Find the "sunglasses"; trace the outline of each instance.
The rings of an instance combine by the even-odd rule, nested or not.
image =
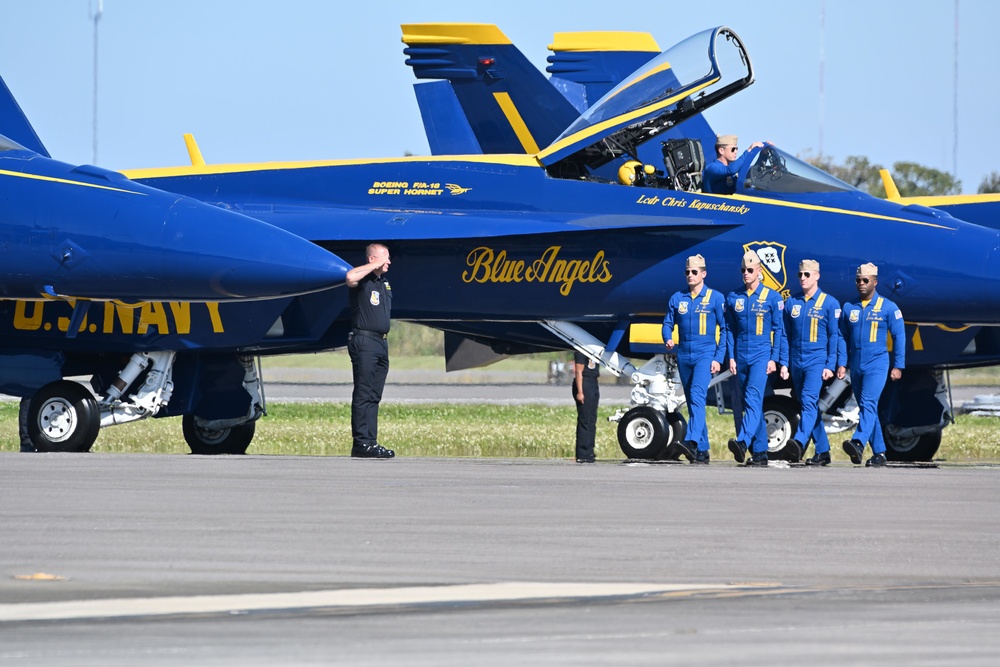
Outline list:
[[[749,267],[751,268],[743,268],[742,271],[744,273],[752,273],[756,271],[756,268],[755,268]]]
[[[870,280],[869,278],[862,278],[858,277],[860,278],[856,278],[856,283],[861,284],[869,284]]]
[[[731,147],[728,149],[732,152],[738,152],[738,147],[734,146],[732,147]]]
[[[687,269],[685,272],[686,275],[697,275],[701,272],[700,269]]]
[[[810,278],[812,274],[810,273],[812,272],[799,272],[798,275],[801,279],[801,277]]]

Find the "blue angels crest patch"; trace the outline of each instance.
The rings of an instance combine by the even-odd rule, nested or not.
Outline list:
[[[681,314],[686,314],[688,310],[688,302],[684,301],[681,301],[678,305],[678,313]]]
[[[787,282],[787,273],[785,269],[785,253],[787,246],[781,243],[766,241],[755,241],[744,245],[744,251],[754,250],[760,259],[762,268],[762,284],[780,293],[785,287]]]

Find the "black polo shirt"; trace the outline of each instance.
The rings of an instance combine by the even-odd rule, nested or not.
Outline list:
[[[390,329],[390,319],[392,292],[388,282],[384,277],[376,276],[373,271],[361,279],[356,287],[350,289],[350,297],[352,312],[352,327],[381,334],[387,334]]]

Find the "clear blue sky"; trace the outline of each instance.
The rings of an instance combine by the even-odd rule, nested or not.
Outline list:
[[[412,89],[413,73],[403,64],[401,22],[481,22],[497,24],[537,67],[542,68],[555,32],[590,30],[649,31],[663,49],[702,29],[726,24],[744,38],[756,70],[756,84],[707,114],[716,131],[739,134],[744,145],[755,139],[769,139],[792,153],[819,152],[821,115],[823,119],[823,152],[838,161],[858,153],[886,166],[896,161],[914,161],[951,173],[954,161],[953,84],[955,23],[954,0],[826,0],[824,104],[820,105],[820,0],[717,1],[694,3],[537,0],[497,2],[413,1],[252,0],[106,0],[99,28],[98,165],[114,169],[187,164],[182,133],[193,132],[208,162],[327,159],[426,154],[428,150]],[[93,12],[98,0],[3,0],[0,71],[53,156],[73,163],[93,161]],[[974,192],[985,175],[999,168],[993,143],[1000,76],[995,61],[995,32],[1000,22],[1000,3],[990,0],[960,0],[957,171],[965,192]]]

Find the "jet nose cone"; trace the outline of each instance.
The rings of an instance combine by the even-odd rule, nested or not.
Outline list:
[[[351,266],[339,257],[296,235],[253,218],[184,198],[178,201],[171,209],[164,231],[164,273],[187,275],[186,287],[176,290],[190,294],[202,291],[205,300],[277,298],[322,290],[344,283]],[[177,298],[191,298],[176,293]]]

